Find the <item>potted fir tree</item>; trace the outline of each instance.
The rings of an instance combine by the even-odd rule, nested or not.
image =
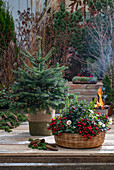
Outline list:
[[[32,67],[29,66],[25,64],[25,69],[19,68],[17,72],[17,78],[13,85],[11,86],[12,92],[10,102],[10,109],[17,110],[23,110],[29,113],[29,118],[28,116],[30,133],[32,135],[51,135],[51,130],[50,133],[47,129],[47,123],[49,123],[54,115],[54,111],[53,109],[64,107],[64,103],[66,96],[68,92],[68,87],[66,87],[66,83],[65,78],[64,80],[62,76],[62,72],[65,68],[64,66],[59,68],[58,64],[52,68],[47,68],[46,66],[46,62],[49,58],[51,56],[52,50],[43,58],[41,56],[41,37],[38,37],[39,41],[39,48],[38,53],[35,57],[31,56],[26,50],[26,53],[22,53],[23,55],[29,59],[32,65]]]

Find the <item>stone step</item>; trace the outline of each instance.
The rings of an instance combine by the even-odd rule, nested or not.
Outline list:
[[[24,154],[18,153],[19,154],[14,153],[10,154],[0,154],[0,165],[2,165],[4,163],[10,164],[13,163],[46,163],[79,163],[102,163],[114,163],[114,153],[96,153],[97,154],[93,153],[89,154],[89,150],[92,150],[90,149],[86,149],[86,152],[81,153],[79,154],[78,152],[78,154],[74,152],[73,153],[67,152],[67,154],[62,152],[60,153],[50,151],[50,152],[45,151],[45,153],[43,152],[23,153]],[[80,151],[84,150],[85,151],[85,149],[79,149]],[[70,151],[70,150],[72,151],[71,149],[67,149]],[[74,150],[76,150],[75,148]]]
[[[114,163],[11,163],[6,164],[2,163],[4,164],[0,164],[0,170],[38,170],[36,169],[43,170],[92,170],[90,169],[97,170],[104,170],[102,169],[109,170],[113,170],[114,168]]]
[[[78,93],[78,95],[93,95],[97,96],[97,92],[99,91],[93,89],[91,90],[82,89],[80,90],[81,89],[78,89],[74,90],[69,90],[69,93]]]
[[[66,85],[70,87],[68,88],[73,90],[74,89],[98,89],[101,85],[102,87],[102,83],[100,82],[99,82],[95,84],[77,84],[69,83]]]
[[[77,99],[78,101],[85,100],[87,101],[88,104],[91,100],[92,101],[93,98],[96,98],[96,96],[77,96]]]
[[[79,90],[77,96],[78,101],[85,100],[88,102],[89,102],[95,98],[97,98],[97,90],[95,94],[95,92],[87,91],[88,92],[84,91],[80,91],[79,93]],[[71,91],[70,91],[69,89],[69,94],[73,94],[74,93],[78,91]]]
[[[73,93],[77,93],[78,99],[78,101],[82,100],[86,100],[88,104],[92,99],[93,99],[97,97],[98,89],[98,88],[103,85],[101,84],[103,83],[99,82],[95,84],[74,84],[71,82],[70,81],[67,85],[69,86],[69,93],[72,94]]]

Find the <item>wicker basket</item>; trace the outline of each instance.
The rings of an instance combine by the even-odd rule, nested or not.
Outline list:
[[[59,136],[53,136],[55,137],[55,141],[57,145],[64,147],[71,148],[92,148],[100,146],[104,142],[105,136],[105,131],[101,132],[100,131],[99,135],[96,136],[91,138],[91,139],[84,138],[84,137],[78,134],[64,133],[63,133]]]

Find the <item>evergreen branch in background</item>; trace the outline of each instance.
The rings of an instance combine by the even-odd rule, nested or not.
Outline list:
[[[106,75],[103,80],[102,83],[103,81],[103,88],[102,86],[103,92],[103,99],[106,105],[107,104],[109,105],[112,104],[114,105],[114,89],[111,88],[111,81],[108,75]]]
[[[4,130],[8,132],[9,132],[13,131],[11,129],[16,127],[20,125],[20,123],[27,121],[27,117],[25,115],[18,113],[7,112],[9,111],[5,112],[0,112],[0,130]]]
[[[9,8],[7,8],[3,0],[0,0],[0,87],[7,86],[5,87],[9,87],[11,83],[13,83],[15,76],[12,72],[13,68],[15,70],[17,70],[18,64],[19,64],[21,60],[18,59],[20,59],[18,53],[18,47],[16,41],[16,37],[14,23],[12,15],[9,11]]]

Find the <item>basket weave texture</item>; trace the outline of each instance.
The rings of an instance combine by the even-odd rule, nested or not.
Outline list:
[[[59,136],[53,136],[55,137],[55,141],[57,145],[68,148],[92,148],[100,146],[104,142],[105,136],[105,131],[101,132],[100,131],[99,135],[95,136],[90,139],[84,138],[83,136],[76,133],[76,134],[67,133],[63,133]]]

